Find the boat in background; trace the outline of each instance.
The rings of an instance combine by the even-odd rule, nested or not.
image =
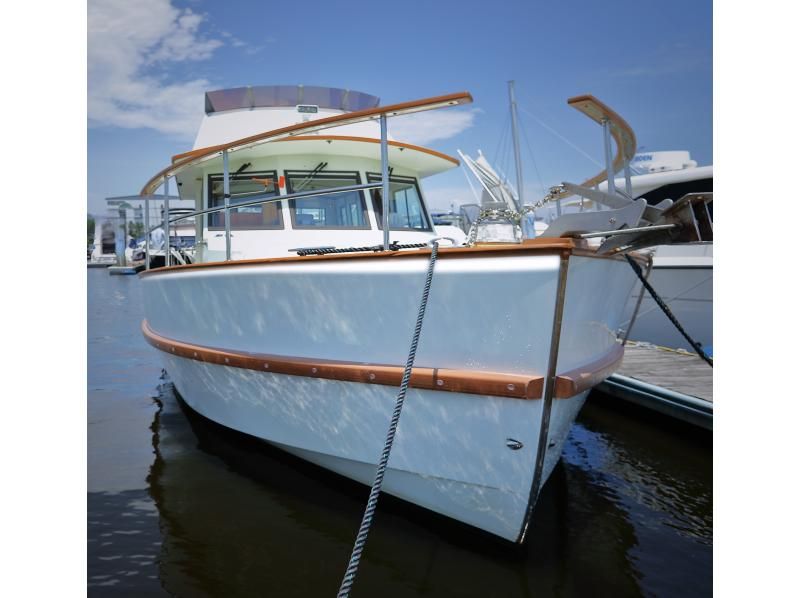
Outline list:
[[[175,177],[181,198],[194,200],[198,243],[195,264],[162,267],[141,273],[145,315],[142,334],[159,352],[178,392],[192,409],[220,424],[261,439],[306,460],[363,483],[371,484],[401,380],[428,268],[435,272],[402,418],[382,486],[390,494],[514,542],[523,542],[539,492],[556,464],[571,425],[592,387],[614,372],[624,353],[616,334],[637,278],[624,256],[668,232],[677,242],[693,240],[691,222],[700,203],[693,198],[651,208],[620,198],[625,218],[585,218],[585,214],[561,216],[539,238],[501,243],[487,234],[465,246],[445,246],[429,215],[420,180],[458,166],[459,160],[434,150],[390,139],[387,132],[390,117],[472,102],[465,92],[380,107],[378,97],[349,90],[302,86],[270,86],[207,92],[205,115],[193,149],[177,156],[142,188],[146,199]],[[635,136],[623,119],[590,95],[569,100],[569,104],[594,119],[618,145],[614,164],[627,164],[635,152]],[[586,230],[607,240],[597,249],[582,237]],[[569,193],[561,188],[551,191],[548,202]],[[168,217],[170,224],[188,216]]]
[[[195,262],[196,246],[196,226],[192,207],[183,207],[179,208],[172,208],[168,214],[182,219],[169,225],[169,248],[171,263],[178,264],[190,264]],[[149,268],[158,268],[166,265],[166,253],[164,229],[163,225],[151,232],[149,239],[143,237],[137,241],[135,247],[126,251],[126,256],[139,272],[148,268],[147,257],[149,252]],[[166,213],[162,207],[160,211],[160,219],[163,223]]]
[[[137,272],[145,269],[145,257],[147,241],[145,230],[151,222],[163,222],[171,201],[173,216],[192,214],[193,205],[181,200],[179,196],[145,198],[137,195],[106,198],[107,209],[105,213],[95,217],[95,232],[88,263],[88,267],[101,267],[118,266],[116,270],[109,272],[124,273]],[[193,262],[195,231],[194,218],[189,216],[169,226],[170,243],[174,263],[189,263]],[[150,252],[151,266],[156,267],[165,265],[164,237],[165,226],[150,231],[149,240],[161,239],[160,244],[151,243]]]
[[[116,243],[116,232],[114,224],[107,220],[102,220],[99,218],[95,218],[95,229],[92,247],[87,264],[88,267],[108,267],[117,264]]]
[[[713,343],[713,242],[699,242],[691,244],[657,246],[653,250],[653,261],[649,281],[690,335],[709,353]],[[652,206],[666,199],[676,200],[689,193],[713,193],[713,166],[698,166],[687,151],[662,151],[635,154],[631,166],[636,174],[630,177],[630,197],[643,198]],[[634,323],[627,336],[632,340],[643,341],[666,347],[695,351],[664,314],[649,294],[645,294]],[[632,317],[638,298],[638,292],[632,296],[628,310],[628,321]],[[625,179],[619,178],[614,181],[618,190],[625,190]],[[598,184],[598,190],[607,191],[608,181]],[[713,203],[708,202],[708,210],[713,220]]]

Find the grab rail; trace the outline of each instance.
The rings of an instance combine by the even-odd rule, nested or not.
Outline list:
[[[217,207],[194,211],[186,214],[180,215],[169,220],[169,224],[193,217],[224,211],[228,211],[244,207],[250,207],[267,203],[295,199],[302,199],[304,198],[346,192],[378,188],[382,186],[381,182],[329,188],[283,195],[272,196],[261,199],[256,199],[240,203],[218,206]],[[148,234],[159,228],[163,228],[163,223],[159,223],[148,230]]]
[[[631,195],[630,170],[629,164],[636,152],[637,142],[634,131],[626,121],[609,107],[591,95],[582,95],[569,98],[567,104],[578,110],[602,126],[603,130],[604,152],[606,166],[605,170],[581,183],[582,187],[592,188],[604,181],[608,181],[608,193],[613,195],[618,192],[614,185],[615,172],[622,168],[625,174],[627,195]],[[548,201],[560,200],[573,195],[572,191],[562,187],[550,196]],[[616,144],[616,154],[612,159],[611,140],[612,136]]]

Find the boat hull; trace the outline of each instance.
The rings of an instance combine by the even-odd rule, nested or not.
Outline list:
[[[529,502],[543,401],[517,399],[415,389],[409,389],[382,488],[385,492],[512,541],[518,540]],[[233,368],[165,355],[165,365],[176,387],[191,408],[215,422],[259,438],[315,464],[367,485],[372,483],[398,389],[387,386],[300,377]],[[551,416],[551,433],[543,480],[557,463],[567,432],[588,393],[584,392],[572,398],[556,401]],[[515,451],[506,446],[510,438],[523,446]]]
[[[412,377],[383,487],[388,493],[512,541],[522,541],[534,500],[559,458],[565,438],[592,385],[609,372],[607,368],[566,378],[572,383],[556,384],[549,416],[544,461],[538,484],[534,482],[546,391],[543,382],[548,369],[561,259],[569,259],[557,371],[574,371],[620,349],[615,334],[635,279],[629,265],[618,260],[552,255],[523,255],[510,257],[439,259],[415,365],[433,374]],[[165,365],[178,391],[192,408],[213,421],[267,441],[313,463],[365,484],[372,483],[398,389],[370,372],[405,362],[428,260],[426,255],[393,259],[314,261],[158,272],[143,277],[147,336],[164,353]],[[343,363],[360,366],[356,375],[339,376]],[[532,377],[521,395],[516,381],[523,375]],[[285,368],[290,355],[306,370]],[[496,383],[498,372],[512,380],[501,389]],[[312,367],[310,360],[332,360]],[[275,371],[274,363],[284,363],[284,371]]]

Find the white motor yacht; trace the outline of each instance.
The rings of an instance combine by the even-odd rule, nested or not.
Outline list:
[[[147,270],[142,273],[146,339],[160,352],[177,391],[192,409],[220,424],[261,439],[313,463],[363,483],[372,483],[403,374],[428,269],[434,268],[427,309],[402,414],[382,488],[390,494],[516,543],[523,541],[538,494],[560,456],[567,433],[591,388],[613,372],[624,354],[617,333],[637,278],[621,252],[601,253],[576,236],[568,221],[551,230],[566,233],[513,243],[483,242],[452,246],[437,234],[427,208],[421,181],[459,165],[457,158],[388,137],[391,117],[472,102],[467,92],[384,106],[373,96],[349,90],[301,86],[270,86],[207,92],[205,114],[193,149],[176,157],[143,187],[146,198],[174,177],[181,198],[195,200],[196,262]],[[614,121],[605,125],[617,142],[617,164],[632,158],[636,140],[626,123],[593,98],[581,97],[575,107],[595,118],[597,109]],[[629,222],[637,223],[646,211],[643,202],[631,202]],[[600,227],[612,236],[617,227],[613,218]]]
[[[654,248],[650,282],[691,337],[708,351],[713,343],[713,242],[699,242],[694,244],[662,245]],[[634,156],[631,165],[636,174],[630,177],[631,197],[646,199],[651,206],[667,199],[677,199],[688,193],[713,193],[713,166],[698,166],[687,151],[640,152]],[[649,294],[645,293],[629,335],[630,340],[643,341],[666,347],[695,350],[669,320]],[[626,190],[624,178],[617,178],[614,183],[618,190]],[[631,299],[628,313],[630,317],[638,298],[638,291]],[[603,192],[609,188],[605,180],[597,186]]]

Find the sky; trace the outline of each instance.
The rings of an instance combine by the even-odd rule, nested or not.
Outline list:
[[[577,182],[598,172],[603,157],[601,128],[565,103],[568,97],[590,92],[623,116],[634,127],[640,148],[649,151],[685,149],[700,165],[712,164],[712,2],[638,0],[482,3],[473,0],[390,3],[353,0],[346,2],[286,2],[235,0],[223,3],[198,0],[88,0],[88,212],[104,212],[104,197],[134,194],[177,153],[190,149],[203,112],[205,91],[250,85],[299,84],[348,88],[376,95],[386,104],[466,90],[474,96],[474,104],[389,121],[389,133],[399,140],[424,145],[455,156],[457,148],[473,156],[479,148],[497,168],[514,180],[509,128],[508,80],[514,80],[519,111],[525,200],[539,200],[547,187],[565,180]],[[474,201],[462,168],[424,180],[423,190],[433,208]]]

